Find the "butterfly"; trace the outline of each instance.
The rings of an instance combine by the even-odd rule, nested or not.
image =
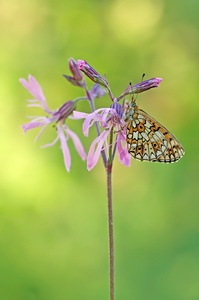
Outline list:
[[[184,154],[184,150],[182,146],[178,140],[162,125],[137,106],[134,98],[132,98],[131,102],[127,103],[127,107],[125,108],[124,119],[126,123],[126,140],[129,153],[136,159],[143,161],[162,162],[166,163],[170,163],[178,161]]]

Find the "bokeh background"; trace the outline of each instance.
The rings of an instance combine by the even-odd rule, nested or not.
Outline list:
[[[61,74],[69,74],[67,62],[68,58],[85,59],[102,74],[106,74],[113,92],[117,97],[131,81],[135,83],[140,82],[142,74],[146,72],[146,78],[160,77],[164,79],[159,88],[140,94],[137,101],[142,108],[172,131],[184,146],[187,155],[177,164],[161,164],[143,163],[133,160],[129,169],[115,160],[113,175],[114,225],[115,235],[115,269],[116,299],[160,300],[199,300],[199,194],[198,125],[199,99],[198,95],[199,77],[199,0],[125,0],[107,1],[75,0],[71,1],[27,0],[0,0],[0,75],[1,137],[0,162],[0,300],[23,300],[108,299],[109,293],[106,179],[102,161],[89,173],[86,168],[86,163],[81,161],[71,142],[72,167],[70,173],[66,172],[58,144],[51,148],[40,149],[41,145],[54,139],[55,131],[50,127],[36,144],[34,139],[38,131],[34,129],[25,136],[19,126],[27,121],[26,116],[32,114],[25,101],[30,96],[17,80],[21,77],[27,78],[29,73],[35,76],[42,86],[51,109],[57,108],[65,101],[82,95],[82,91],[68,84]],[[83,136],[80,121],[69,121],[70,128],[78,133],[87,151],[96,131],[92,128],[89,138]],[[95,102],[97,107],[110,106],[110,99],[106,97]],[[81,103],[77,109],[89,112],[88,103]]]

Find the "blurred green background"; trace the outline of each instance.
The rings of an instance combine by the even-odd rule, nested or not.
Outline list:
[[[113,172],[114,225],[115,235],[115,267],[116,299],[159,300],[199,300],[199,199],[198,120],[199,102],[198,97],[199,75],[199,0],[160,0],[74,1],[24,0],[0,0],[0,30],[1,34],[0,61],[1,134],[0,163],[1,168],[0,193],[0,300],[23,300],[108,299],[109,293],[106,181],[102,160],[90,173],[86,169],[86,165],[78,156],[71,142],[72,166],[70,174],[65,171],[61,152],[57,143],[53,148],[40,149],[41,145],[52,141],[56,134],[50,127],[37,143],[33,142],[38,130],[33,130],[25,136],[19,126],[27,121],[26,116],[32,114],[25,101],[30,96],[17,80],[21,77],[27,78],[29,73],[35,76],[42,86],[51,110],[59,107],[64,101],[82,95],[82,91],[68,84],[61,74],[69,74],[67,62],[68,58],[85,59],[101,74],[106,74],[113,92],[117,97],[131,81],[135,84],[141,80],[142,73],[146,73],[146,78],[160,77],[164,79],[159,88],[145,92],[138,97],[139,105],[176,135],[185,148],[186,156],[176,164],[161,164],[143,163],[133,160],[130,168],[124,167],[116,159]],[[82,137],[81,121],[69,121],[70,128],[78,133],[87,151],[96,131],[92,128],[89,138]],[[110,106],[110,99],[97,99],[96,107]],[[88,103],[81,103],[77,109],[89,112]]]

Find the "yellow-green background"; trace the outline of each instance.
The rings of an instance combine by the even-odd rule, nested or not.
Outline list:
[[[177,164],[161,164],[143,163],[133,160],[130,168],[124,167],[116,159],[113,172],[114,227],[115,233],[115,278],[116,300],[199,300],[199,169],[198,162],[199,144],[198,139],[199,101],[198,92],[199,80],[199,0],[169,0],[125,0],[109,1],[75,0],[71,1],[27,0],[0,0],[0,128],[1,132],[0,167],[0,300],[59,300],[88,299],[103,300],[109,298],[106,180],[102,160],[90,173],[86,169],[86,165],[78,156],[71,142],[72,168],[69,174],[65,171],[61,152],[58,144],[52,148],[40,149],[41,145],[54,140],[55,132],[51,126],[36,144],[34,139],[38,131],[34,129],[25,136],[19,126],[27,121],[26,117],[34,112],[26,106],[25,100],[31,96],[19,83],[18,78],[27,78],[29,73],[35,76],[42,86],[51,110],[59,107],[64,101],[82,95],[82,91],[68,84],[61,74],[69,74],[67,62],[68,58],[85,59],[102,74],[106,74],[113,92],[117,97],[131,81],[135,84],[141,80],[142,73],[146,73],[146,77],[164,77],[160,87],[139,95],[138,100],[141,107],[172,131],[184,146],[187,155]],[[70,128],[79,134],[87,152],[95,133],[93,127],[88,138],[83,137],[81,130],[82,121],[69,121]],[[107,97],[96,101],[96,107],[109,106],[111,100]],[[77,109],[89,112],[88,103],[81,103]]]

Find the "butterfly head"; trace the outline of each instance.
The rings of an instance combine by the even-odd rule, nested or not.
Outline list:
[[[132,117],[135,111],[136,105],[135,100],[132,96],[132,98],[130,102],[126,102],[125,104],[124,113],[124,121],[127,122],[131,119],[132,119]]]

